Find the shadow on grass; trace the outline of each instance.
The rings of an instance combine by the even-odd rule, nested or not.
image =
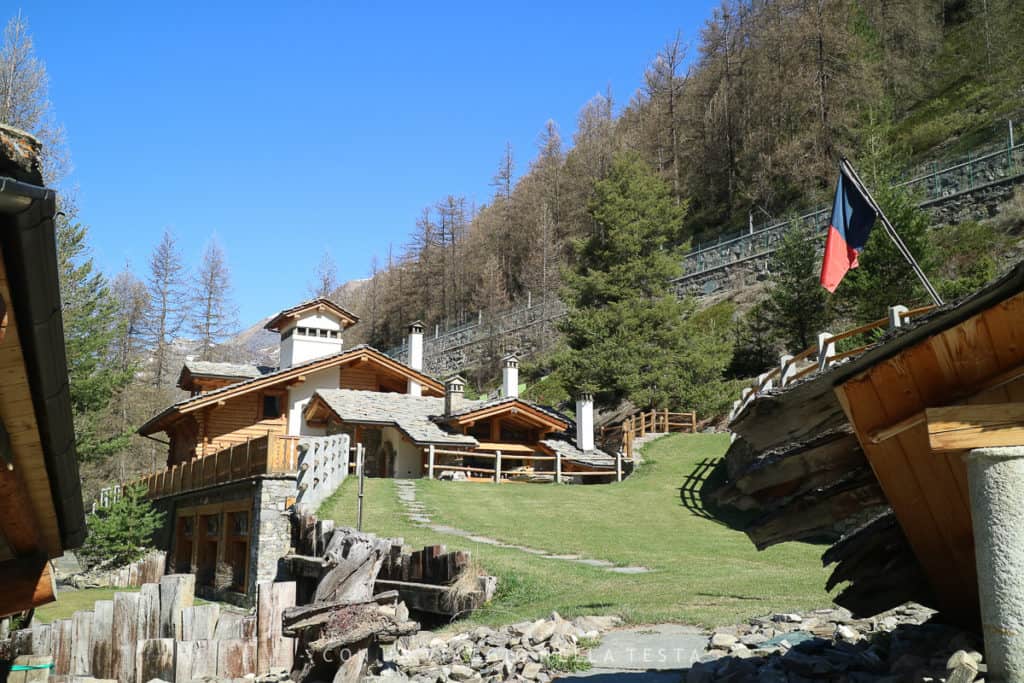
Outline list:
[[[715,505],[712,494],[727,483],[726,464],[724,458],[705,458],[697,463],[695,468],[686,476],[679,490],[681,505],[695,515],[739,531],[743,530],[758,516],[756,511],[742,511],[731,507]]]

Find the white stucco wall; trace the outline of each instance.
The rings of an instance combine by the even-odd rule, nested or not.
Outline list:
[[[302,414],[314,393],[319,389],[339,389],[339,371],[337,367],[333,367],[308,374],[304,382],[291,386],[288,391],[288,435],[307,435],[316,436],[325,435],[325,429],[321,427],[311,427],[306,424]]]
[[[394,478],[399,479],[420,478],[422,474],[422,450],[418,447],[402,438],[401,434],[395,427],[387,427],[382,430],[382,440],[390,442],[396,454],[394,466]]]
[[[311,360],[340,352],[343,346],[343,341],[341,336],[343,329],[340,319],[329,313],[309,312],[283,328],[282,334],[299,327],[337,332],[337,338],[311,337],[293,332],[289,337],[280,342],[280,359],[281,367],[288,367]]]

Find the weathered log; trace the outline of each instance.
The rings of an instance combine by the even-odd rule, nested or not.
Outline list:
[[[213,640],[220,613],[220,606],[215,604],[207,604],[182,609],[182,640],[186,641],[201,640]]]
[[[211,678],[216,676],[216,670],[217,654],[215,650],[216,642],[208,640],[195,640],[193,641],[176,641],[175,646],[175,683],[189,683],[196,679]]]
[[[217,678],[241,678],[247,675],[256,673],[257,653],[257,643],[255,638],[238,639],[219,641],[217,649]]]
[[[290,670],[294,663],[294,640],[282,636],[283,611],[294,606],[296,601],[296,582],[269,583],[258,583],[257,610],[257,662],[259,671],[268,671],[273,667],[280,667]]]
[[[92,629],[91,671],[94,677],[101,678],[112,678],[114,674],[113,667],[113,652],[112,648],[113,626],[113,600],[103,600],[95,602]]]
[[[346,600],[352,602],[369,600],[373,594],[373,586],[384,558],[390,550],[391,540],[379,538],[371,534],[365,534],[349,528],[335,530],[323,555],[333,567],[320,582],[314,595],[314,602],[325,602]]]
[[[48,665],[53,664],[53,658],[49,656],[37,655],[20,655],[14,659],[14,664],[22,666],[37,667],[19,671],[11,671],[7,679],[8,683],[44,683],[48,680],[51,670]]]
[[[53,643],[54,673],[60,675],[68,675],[71,667],[71,651],[74,635],[73,621],[69,618],[54,622],[54,628],[51,633]]]
[[[374,596],[372,600],[356,602],[346,601],[335,601],[327,603],[316,603],[309,605],[291,607],[284,610],[282,616],[282,633],[288,636],[300,635],[304,630],[325,625],[334,613],[349,607],[358,607],[393,602],[398,599],[398,591],[392,590]]]
[[[160,589],[158,583],[149,583],[142,586],[138,595],[135,640],[141,640],[160,638]]]
[[[90,611],[78,611],[73,614],[73,640],[71,650],[71,668],[69,674],[74,675],[85,676],[91,674],[92,653],[91,642],[91,632],[94,612]]]
[[[117,592],[114,596],[112,639],[114,678],[126,681],[132,680],[136,672],[136,642],[143,642],[137,638],[138,630],[137,620],[139,612],[139,605],[140,597],[138,593]]]
[[[52,626],[49,624],[37,624],[31,628],[32,638],[32,649],[31,654],[36,655],[52,655]]]
[[[350,605],[331,612],[329,618],[323,626],[320,637],[310,643],[308,647],[312,653],[317,654],[343,649],[371,638],[390,640],[416,632],[418,623],[410,621],[397,621],[394,607],[389,609],[372,603],[366,603],[359,605]]]
[[[160,629],[162,638],[182,639],[182,628],[181,613],[184,608],[191,607],[194,603],[195,575],[189,574],[173,574],[162,577],[159,584],[160,590]]]
[[[144,682],[156,678],[165,681],[175,681],[174,660],[175,640],[171,638],[140,640],[136,646],[136,660],[135,681]],[[119,677],[118,680],[127,680]]]

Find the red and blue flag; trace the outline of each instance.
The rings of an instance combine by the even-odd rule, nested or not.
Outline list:
[[[866,244],[877,215],[875,208],[859,187],[847,174],[846,170],[841,165],[834,201],[831,220],[827,238],[820,280],[821,285],[832,293],[850,269],[858,267],[858,256]]]

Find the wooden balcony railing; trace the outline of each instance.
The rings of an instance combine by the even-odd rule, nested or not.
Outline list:
[[[634,457],[634,441],[647,435],[679,432],[684,433],[697,433],[697,417],[695,412],[673,412],[666,410],[651,409],[646,411],[639,412],[627,418],[617,425],[604,426],[600,429],[598,436],[603,449],[610,452],[621,450],[629,460]]]
[[[255,475],[275,473],[289,473],[298,471],[298,452],[297,447],[299,436],[268,435],[237,444],[208,455],[192,459],[143,478],[140,482],[147,487],[149,498],[157,498],[181,493],[209,486],[237,481]]]

